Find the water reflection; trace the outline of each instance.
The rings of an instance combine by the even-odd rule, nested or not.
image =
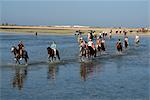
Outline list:
[[[91,76],[94,71],[94,67],[93,63],[81,63],[80,70],[80,75],[82,80],[86,81],[88,76],[89,76],[90,74]]]
[[[13,78],[12,84],[14,88],[18,88],[20,91],[23,87],[24,81],[26,79],[27,75],[27,67],[23,67],[25,68],[15,68],[15,74]]]
[[[47,79],[56,79],[56,76],[59,70],[59,67],[56,65],[49,65],[48,70],[48,74]]]

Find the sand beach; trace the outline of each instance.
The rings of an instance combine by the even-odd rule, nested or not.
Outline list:
[[[73,35],[76,31],[80,30],[84,34],[86,35],[89,31],[90,30],[94,30],[96,33],[97,34],[104,31],[105,32],[109,33],[112,29],[112,34],[116,35],[118,35],[122,35],[122,34],[124,30],[127,31],[128,35],[133,35],[137,34],[142,35],[148,35],[149,37],[150,33],[150,29],[146,28],[146,29],[145,33],[144,31],[140,31],[139,30],[143,28],[106,28],[98,27],[82,26],[0,26],[0,32],[8,32],[12,33],[25,34],[35,34],[37,32],[39,34],[45,35],[43,34],[52,35]],[[120,34],[119,32],[122,31],[122,33]],[[116,34],[116,31],[118,31],[118,33]],[[138,30],[139,32],[137,32]]]

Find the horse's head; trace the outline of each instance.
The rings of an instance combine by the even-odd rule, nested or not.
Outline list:
[[[14,52],[16,48],[17,47],[13,46],[11,48],[11,52]]]
[[[53,52],[52,48],[49,47],[47,48],[48,54],[52,54],[52,50]]]
[[[52,49],[49,47],[47,47],[48,52],[50,50]]]

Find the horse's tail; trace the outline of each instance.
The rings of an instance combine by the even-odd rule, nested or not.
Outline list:
[[[60,60],[60,58],[58,50],[56,50],[56,54],[59,60]]]
[[[23,56],[28,59],[29,59],[29,57],[27,51],[25,49]]]

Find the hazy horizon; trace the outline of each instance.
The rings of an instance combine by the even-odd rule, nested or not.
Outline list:
[[[43,26],[64,25],[72,25],[70,26],[77,25],[86,26],[107,27],[149,27],[149,15],[150,17],[149,10],[149,2],[147,1],[100,1],[102,0],[96,1],[53,1],[49,0],[51,1],[2,1],[1,4],[1,12],[0,10],[1,15],[1,19],[0,23],[7,23],[21,25],[39,25]]]

